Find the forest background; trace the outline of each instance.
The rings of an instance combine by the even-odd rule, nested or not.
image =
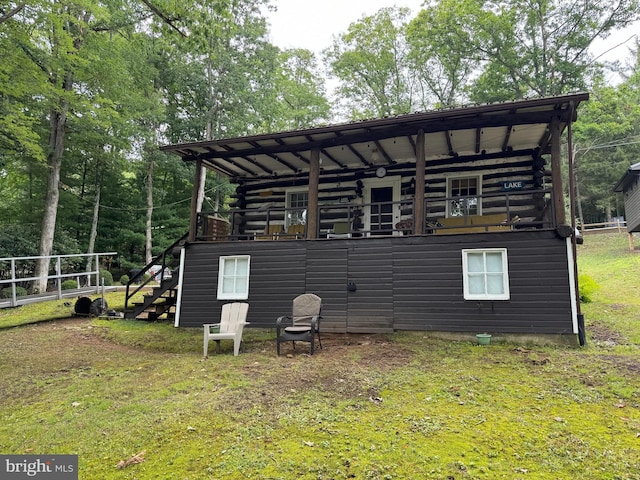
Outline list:
[[[629,166],[638,162],[640,147],[640,49],[637,37],[625,45],[625,58],[613,62],[594,57],[589,47],[639,20],[639,0],[427,0],[415,15],[405,8],[388,7],[354,22],[318,55],[307,49],[280,49],[269,41],[269,0],[59,0],[1,1],[0,9],[0,257],[117,251],[118,255],[110,269],[117,276],[148,261],[187,232],[194,172],[192,166],[158,150],[158,145],[286,130],[431,109],[584,91],[591,92],[591,100],[581,106],[574,129],[574,156],[579,222],[593,223],[624,214],[622,201],[611,190]],[[225,178],[208,173],[203,210],[215,210],[227,203],[234,188]]]

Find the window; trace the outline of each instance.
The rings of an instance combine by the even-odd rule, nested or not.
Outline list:
[[[448,195],[450,199],[448,205],[448,217],[454,217],[476,215],[480,215],[481,211],[479,199],[481,183],[480,177],[460,177],[456,178],[449,178],[447,183]],[[450,198],[452,197],[462,197],[460,198]]]
[[[243,300],[248,299],[249,284],[250,256],[222,256],[219,260],[219,266],[218,289],[217,296],[218,300]]]
[[[288,191],[286,199],[286,208],[287,208],[285,220],[285,228],[294,225],[302,225],[306,224],[306,215],[308,203],[308,191]]]
[[[508,275],[507,250],[502,248],[496,249],[484,249],[462,250],[464,299],[468,300],[509,300],[510,298]]]

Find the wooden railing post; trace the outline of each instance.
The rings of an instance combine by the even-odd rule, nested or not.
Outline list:
[[[414,222],[413,233],[419,235],[424,234],[425,228],[425,171],[426,167],[425,148],[425,137],[424,132],[421,128],[417,133],[416,146],[416,161],[414,213]]]
[[[308,198],[306,238],[310,239],[314,239],[318,237],[319,230],[318,219],[318,202],[319,174],[320,170],[319,166],[320,156],[320,150],[316,148],[311,151],[310,159],[309,182]]]
[[[189,232],[189,241],[191,242],[195,241],[197,235],[198,205],[198,193],[200,189],[200,185],[202,178],[202,159],[197,159],[195,163],[194,183],[193,187],[191,203],[191,212]]]

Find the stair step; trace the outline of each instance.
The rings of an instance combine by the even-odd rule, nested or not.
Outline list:
[[[128,309],[125,314],[126,318],[137,318],[147,320],[154,320],[160,317],[165,317],[169,319],[175,317],[175,306],[177,302],[177,289],[179,266],[178,257],[188,235],[188,232],[175,243],[152,261],[152,265],[162,265],[163,269],[167,269],[171,271],[171,278],[165,278],[164,274],[159,282],[144,294],[141,302],[132,302],[127,304],[133,306],[133,309]],[[151,263],[144,268],[145,271],[151,269]],[[126,299],[131,301],[131,295]],[[140,289],[139,288],[135,290],[136,294]]]

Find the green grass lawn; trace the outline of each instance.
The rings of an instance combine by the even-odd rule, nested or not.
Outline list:
[[[578,252],[580,269],[599,285],[592,302],[581,306],[587,322],[588,344],[585,349],[500,343],[482,347],[469,342],[438,340],[422,333],[400,333],[386,336],[336,335],[323,337],[325,348],[310,358],[302,345],[290,356],[275,356],[274,331],[245,329],[246,351],[233,358],[231,342],[223,343],[223,353],[203,361],[201,331],[133,321],[92,319],[58,320],[0,329],[0,453],[78,453],[81,479],[573,479],[640,479],[640,294],[640,253],[629,252],[625,235],[588,235]],[[18,325],[27,308],[0,312],[0,326]],[[138,454],[143,461],[121,469],[116,466]],[[110,307],[118,308],[118,297],[107,298]]]

